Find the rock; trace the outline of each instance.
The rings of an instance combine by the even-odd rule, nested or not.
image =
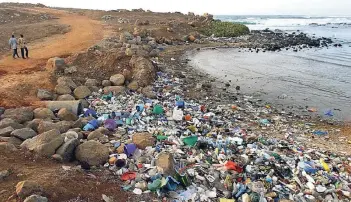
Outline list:
[[[112,85],[116,86],[120,86],[124,84],[125,80],[125,77],[121,74],[116,74],[110,77],[110,82],[111,80]]]
[[[91,92],[97,92],[101,89],[96,86],[90,86],[88,87]]]
[[[126,57],[127,56],[131,56],[134,55],[134,52],[131,48],[127,48],[125,52]]]
[[[61,156],[63,161],[65,162],[69,162],[69,161],[73,160],[74,156],[74,152],[76,148],[79,144],[79,140],[77,139],[70,139],[62,145],[57,149],[56,154],[57,154]]]
[[[154,49],[150,51],[149,56],[152,57],[158,57],[159,55],[159,50],[155,49]]]
[[[39,124],[38,128],[38,132],[39,134],[45,132],[46,132],[53,129],[57,129],[62,133],[64,133],[68,131],[73,125],[73,123],[68,121],[62,121],[55,123],[48,121],[41,121]]]
[[[100,165],[104,163],[108,160],[109,152],[108,148],[102,144],[96,141],[92,140],[90,140],[78,146],[75,152],[75,158],[81,162],[85,162],[91,166],[95,166]]]
[[[189,41],[194,42],[196,40],[195,36],[191,35],[188,37]]]
[[[97,131],[105,135],[107,135],[111,132],[106,128],[102,127],[100,127],[94,131]]]
[[[120,40],[118,41],[123,42],[127,42],[129,40],[133,39],[133,35],[128,32],[124,32],[120,34]]]
[[[15,130],[10,126],[7,127],[2,129],[0,129],[0,137],[10,137],[11,132]]]
[[[85,86],[91,87],[94,86],[99,86],[100,85],[98,81],[95,79],[87,79],[85,83]]]
[[[0,142],[0,153],[12,153],[16,151],[17,151],[17,150],[16,146],[10,143],[4,142]]]
[[[76,88],[73,93],[74,93],[74,96],[78,99],[82,99],[90,95],[91,93],[90,89],[86,86],[80,86]]]
[[[38,130],[39,123],[43,120],[41,119],[33,119],[33,120],[26,123],[26,128],[30,128],[37,132]]]
[[[111,86],[112,85],[111,81],[107,80],[103,80],[102,83],[103,88],[104,87]]]
[[[81,99],[79,100],[80,102],[82,107],[85,108],[89,108],[89,104],[90,105],[88,101],[85,99]]]
[[[75,66],[70,66],[72,67],[68,67],[64,69],[64,73],[67,74],[71,74],[77,72],[77,67]]]
[[[50,109],[46,108],[38,108],[33,111],[34,113],[34,118],[37,119],[42,119],[51,120],[56,118],[54,114]]]
[[[37,182],[26,180],[27,181],[22,181],[17,184],[16,187],[16,192],[17,196],[23,199],[33,194],[42,194],[40,193],[44,190],[42,188]]]
[[[139,149],[143,149],[143,150],[148,146],[153,146],[155,144],[155,140],[152,135],[153,134],[147,133],[137,133],[133,135],[132,140],[134,144],[136,144]]]
[[[37,96],[40,100],[53,100],[54,96],[50,91],[43,89],[38,89]]]
[[[51,58],[47,61],[46,68],[47,70],[52,71],[55,73],[60,73],[64,72],[64,70],[66,67],[67,66],[64,60],[64,59],[56,57],[55,58]]]
[[[7,109],[2,116],[2,118],[10,118],[18,122],[19,123],[24,123],[24,122],[32,120],[34,116],[33,110],[31,108],[27,107],[20,107],[22,108]]]
[[[18,138],[22,140],[24,140],[35,137],[37,134],[33,129],[29,128],[22,128],[24,129],[19,129],[12,131],[11,136]]]
[[[38,195],[32,195],[28,197],[23,201],[26,202],[48,202],[48,199],[45,197]]]
[[[147,97],[151,99],[155,99],[156,98],[156,94],[153,90],[153,87],[151,86],[146,86],[148,87],[144,87],[142,90],[142,94]]]
[[[173,175],[174,173],[174,158],[172,154],[167,152],[161,152],[157,157],[156,162],[156,166],[161,168],[163,169],[163,173],[169,175]]]
[[[60,147],[64,141],[64,138],[60,135],[60,131],[56,129],[54,129],[40,134],[31,139],[26,140],[21,144],[21,148],[25,148],[31,151],[33,151],[39,155],[49,157],[55,154],[56,149]]]
[[[139,87],[139,86],[137,81],[132,81],[128,86],[127,85],[128,89],[135,91],[137,91]]]
[[[68,101],[75,100],[75,99],[72,95],[68,94],[63,94],[65,95],[61,95],[56,99],[59,101]]]
[[[23,125],[18,123],[12,119],[10,118],[5,118],[1,120],[0,123],[0,129],[5,128],[9,126],[10,126],[15,129],[19,129],[24,127]]]
[[[10,172],[7,170],[2,170],[4,171],[0,171],[0,182],[10,175]]]
[[[100,138],[104,137],[104,136],[101,132],[97,131],[94,131],[90,133],[89,134],[87,138],[89,140],[98,140]]]
[[[18,147],[24,142],[20,139],[15,137],[9,137],[8,143],[11,144],[12,144],[17,147]]]
[[[123,86],[108,86],[103,88],[103,92],[106,94],[109,94],[111,92],[115,95],[123,93],[125,91],[125,87]]]
[[[67,86],[72,90],[73,90],[78,87],[72,79],[68,77],[59,77],[57,80],[58,85],[62,85]]]
[[[51,156],[53,160],[63,163],[61,162],[65,162],[64,161],[62,156],[58,154],[55,154]]]
[[[144,87],[153,83],[156,76],[156,70],[150,60],[143,57],[137,56],[133,56],[129,63],[129,64],[133,69],[133,79],[137,81],[140,87]]]
[[[126,69],[124,69],[122,73],[123,77],[124,75],[125,80],[130,81],[132,78],[132,72],[130,70]]]
[[[71,88],[67,85],[62,84],[58,84],[57,86],[56,84],[55,91],[58,95],[68,94],[71,94],[72,92]]]
[[[61,109],[60,109],[57,115],[60,120],[67,121],[76,121],[78,119],[77,115],[76,115],[72,112],[71,111],[66,109],[67,108],[63,108]]]

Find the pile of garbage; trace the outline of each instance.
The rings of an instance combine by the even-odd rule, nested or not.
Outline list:
[[[262,112],[269,114],[273,112],[268,105],[257,109],[243,109],[236,105],[222,105],[211,109],[205,99],[200,103],[183,99],[182,80],[163,73],[157,73],[157,78],[152,89],[156,94],[157,99],[149,99],[135,92],[127,91],[122,95],[95,93],[89,98],[90,108],[85,110],[84,115],[96,117],[83,127],[84,131],[94,131],[101,125],[113,133],[114,139],[99,139],[99,141],[111,146],[109,160],[104,166],[123,181],[122,189],[139,195],[152,192],[166,201],[214,201],[227,202],[242,201],[246,202],[283,201],[349,201],[351,197],[350,173],[351,169],[350,158],[303,147],[290,136],[290,131],[286,131],[285,139],[277,139],[252,128],[249,123],[244,123],[243,110],[256,116]],[[268,128],[274,126],[274,119],[256,119],[257,128]]]

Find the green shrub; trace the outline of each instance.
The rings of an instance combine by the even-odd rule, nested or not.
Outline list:
[[[206,27],[202,30],[203,34],[204,34],[210,37],[213,33],[215,37],[236,37],[242,35],[248,34],[250,32],[248,27],[242,24],[237,23],[225,22],[217,21],[213,21]]]

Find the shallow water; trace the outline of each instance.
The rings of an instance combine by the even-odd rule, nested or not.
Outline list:
[[[239,52],[239,49],[228,49],[208,50],[200,51],[191,58],[191,65],[205,71],[221,80],[228,82],[230,79],[233,89],[237,85],[241,86],[241,91],[245,93],[252,94],[266,101],[277,105],[290,106],[294,106],[295,110],[303,111],[307,106],[317,108],[318,114],[322,115],[330,108],[333,112],[335,118],[350,121],[351,117],[351,49],[345,44],[343,48],[316,49],[306,50],[297,53],[292,51],[270,52],[266,52],[252,53],[243,51]]]

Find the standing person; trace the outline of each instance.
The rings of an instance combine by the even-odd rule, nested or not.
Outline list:
[[[27,47],[27,43],[24,39],[24,48],[26,52],[26,57],[28,60],[29,56],[29,52]]]
[[[13,50],[13,58],[16,59],[16,55],[19,59],[19,56],[17,50],[17,40],[13,34],[9,41],[10,48]]]
[[[24,52],[25,50],[25,41],[22,34],[21,33],[19,40],[18,38],[18,43],[21,50],[21,55],[23,59],[26,59]],[[28,58],[28,55],[27,56]]]

